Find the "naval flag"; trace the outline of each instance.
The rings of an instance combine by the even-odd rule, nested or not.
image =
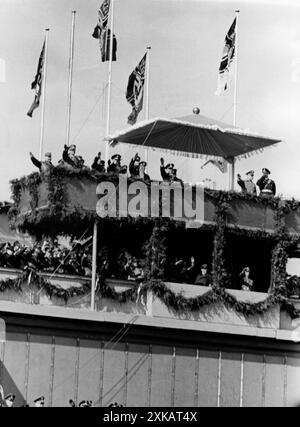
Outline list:
[[[134,71],[130,74],[127,87],[126,96],[127,101],[131,104],[132,108],[132,112],[130,114],[128,118],[128,124],[135,124],[139,113],[143,107],[144,84],[145,78],[145,69],[146,63],[147,53],[146,53]]]
[[[32,117],[33,112],[39,105],[39,101],[41,96],[42,90],[42,84],[44,67],[45,53],[45,40],[44,42],[41,53],[39,58],[37,70],[34,80],[31,85],[31,89],[35,91],[35,95],[34,100],[28,112],[27,113],[28,116]]]
[[[236,25],[236,18],[235,18],[225,38],[225,45],[223,51],[221,62],[219,67],[218,84],[216,95],[221,95],[228,87],[229,76],[229,72],[230,66],[234,58],[235,52],[235,47]]]

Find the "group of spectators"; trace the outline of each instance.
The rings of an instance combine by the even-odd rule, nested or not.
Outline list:
[[[106,165],[104,160],[101,157],[101,152],[99,152],[91,165],[91,169],[95,172],[101,174],[107,173],[116,174],[126,174],[129,172],[130,177],[134,179],[142,179],[146,181],[150,181],[150,177],[146,172],[147,162],[142,160],[137,152],[131,160],[129,166],[122,164],[122,158],[120,154],[115,154],[111,156]],[[88,169],[82,156],[76,155],[76,145],[73,144],[69,146],[65,145],[62,155],[62,159],[58,161],[58,166],[76,169]],[[160,158],[160,171],[162,179],[169,182],[182,182],[177,176],[177,170],[172,162],[165,165],[164,159]],[[46,173],[51,170],[54,166],[52,162],[52,156],[50,152],[45,153],[44,161],[38,160],[30,151],[30,157],[32,162],[41,172]]]
[[[40,272],[90,277],[92,273],[92,246],[91,237],[81,241],[76,241],[72,248],[65,247],[56,239],[45,239],[41,242],[35,243],[32,247],[22,244],[18,241],[11,243],[3,243],[0,247],[0,267],[4,268],[23,269],[23,270],[30,269]],[[121,280],[126,280],[138,282],[142,282],[145,277],[146,265],[146,259],[141,257],[137,257],[125,249],[116,254],[111,252],[107,247],[103,247],[98,251],[97,258],[97,274],[103,277]],[[165,262],[165,279],[171,281],[181,283],[186,283],[205,286],[212,285],[212,277],[208,263],[202,263],[193,256],[186,259],[176,258]],[[240,288],[246,290],[252,290],[253,284],[249,267],[244,267],[239,276]]]
[[[63,274],[87,276],[91,276],[91,263],[92,261],[90,249],[81,245],[76,246],[73,251],[70,252],[67,247],[60,245],[56,239],[36,243],[32,247],[22,244],[18,241],[11,243],[3,243],[0,248],[0,267],[8,268],[21,269],[30,268],[37,271],[51,272],[55,272],[59,274]]]
[[[46,239],[41,242],[37,242],[31,247],[16,241],[13,243],[3,243],[0,246],[0,267],[4,268],[23,269],[32,269],[40,272],[82,276],[91,276],[92,272],[92,256],[91,237],[83,241],[76,242],[71,249],[59,243],[57,239]],[[97,273],[107,277],[128,280],[138,281],[143,279],[144,273],[145,260],[135,257],[126,250],[122,250],[117,257],[110,256],[107,248],[101,248],[98,253],[97,262]]]

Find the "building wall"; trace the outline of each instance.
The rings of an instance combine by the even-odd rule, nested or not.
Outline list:
[[[0,381],[6,392],[16,393],[16,406],[22,405],[25,401],[32,405],[34,399],[41,395],[45,396],[47,406],[67,406],[70,398],[78,402],[84,399],[90,399],[98,406],[106,406],[110,403],[116,401],[126,406],[222,406],[295,406],[300,404],[300,364],[299,353],[269,350],[248,343],[248,348],[233,346],[225,342],[233,338],[224,337],[218,342],[217,336],[212,336],[207,340],[196,336],[190,341],[180,343],[182,337],[171,334],[169,340],[165,337],[159,340],[156,338],[161,332],[143,330],[138,334],[133,330],[129,331],[129,325],[118,325],[114,329],[88,333],[88,326],[83,333],[76,325],[66,328],[52,323],[51,328],[38,328],[26,319],[18,319],[20,326],[11,324],[7,318],[6,342],[0,342],[0,358],[1,362]]]

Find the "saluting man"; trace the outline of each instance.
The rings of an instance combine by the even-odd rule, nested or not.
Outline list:
[[[259,187],[260,191],[260,196],[269,197],[275,196],[276,192],[276,187],[275,183],[272,179],[268,178],[271,173],[269,169],[263,167],[262,172],[262,176],[257,182],[257,186]]]
[[[44,161],[40,161],[34,156],[32,152],[30,152],[30,158],[33,164],[38,168],[39,168],[40,172],[46,172],[52,169],[53,167],[52,160],[52,156],[50,152],[45,153],[45,157]]]
[[[254,170],[250,170],[250,171],[246,173],[246,179],[244,180],[242,180],[240,174],[237,175],[238,180],[237,181],[238,185],[241,187],[241,191],[244,193],[249,193],[255,195],[257,195],[257,192],[255,184],[253,182],[254,174]]]

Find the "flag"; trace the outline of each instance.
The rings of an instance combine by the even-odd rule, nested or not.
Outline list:
[[[128,124],[135,124],[139,113],[142,110],[143,106],[144,83],[145,77],[145,70],[147,54],[145,54],[140,62],[133,72],[130,74],[127,87],[126,96],[127,101],[131,104],[132,108],[132,112],[130,114],[128,118]]]
[[[36,74],[34,80],[31,85],[31,89],[35,91],[35,95],[34,100],[28,112],[27,113],[28,116],[32,117],[33,112],[39,105],[39,101],[41,96],[42,88],[42,83],[44,66],[45,54],[45,40],[43,46],[43,47],[40,55]]]
[[[222,173],[226,173],[227,171],[227,163],[224,159],[220,159],[216,160],[210,159],[212,160],[209,160],[202,165],[201,168],[202,169],[208,164],[210,163],[217,167]]]
[[[110,8],[110,0],[104,0],[104,2],[102,3],[98,12],[98,21],[96,26],[92,35],[92,37],[99,39],[100,39],[101,34],[102,30],[106,28],[108,21],[109,14]]]
[[[101,60],[102,62],[109,61],[110,59],[110,49],[111,31],[108,27],[107,29],[103,30],[100,37],[100,41]],[[116,37],[117,36],[113,35],[112,57],[112,61],[116,61],[117,41]]]
[[[218,87],[215,95],[219,95],[226,90],[227,90],[229,78],[229,72],[230,66],[234,58],[235,52],[235,41],[236,31],[235,33],[236,25],[236,18],[235,18],[225,38],[225,45],[223,51],[221,62],[219,68],[218,83]]]

